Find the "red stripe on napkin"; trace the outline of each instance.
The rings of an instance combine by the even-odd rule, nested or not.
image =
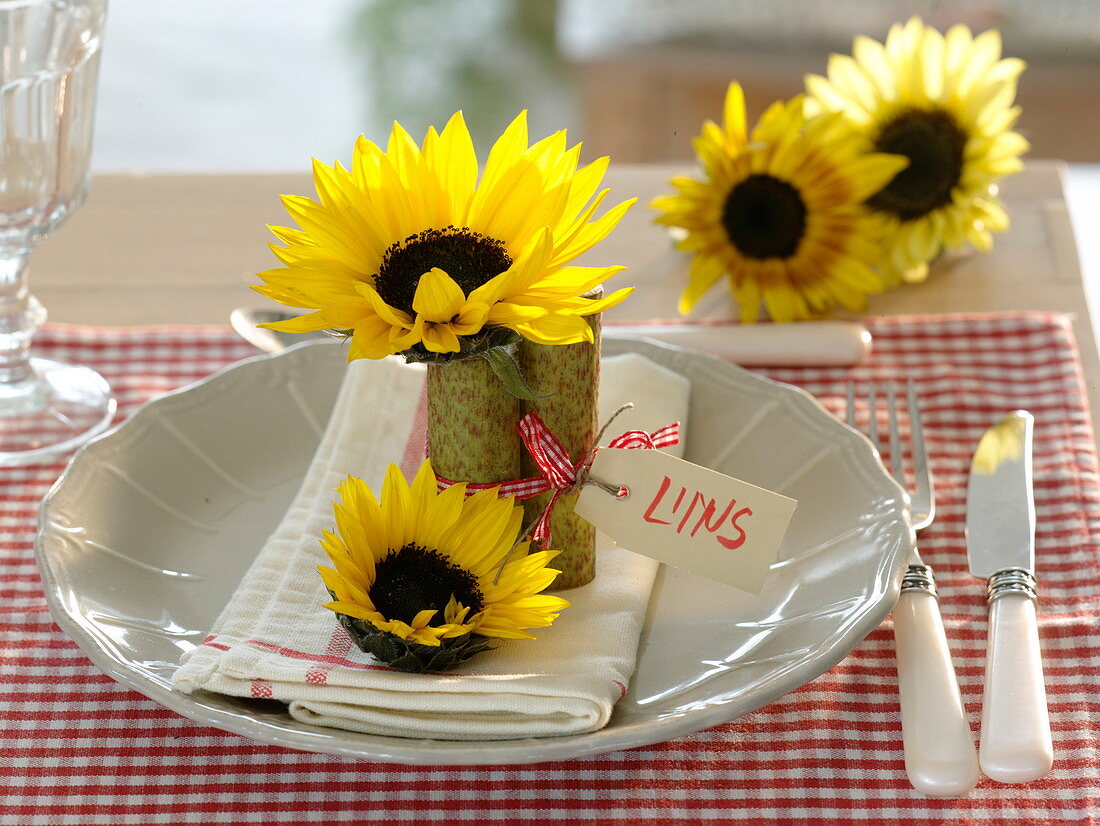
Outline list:
[[[259,699],[270,699],[274,697],[272,685],[268,680],[258,678],[251,681],[251,697]]]
[[[325,649],[324,660],[317,662],[305,675],[306,682],[317,684],[323,684],[327,682],[328,674],[338,661],[345,660],[352,643],[351,639],[341,625],[334,624],[331,636]]]
[[[399,466],[407,480],[412,480],[426,457],[427,449],[427,392],[425,384],[418,401],[410,433],[405,446]]]

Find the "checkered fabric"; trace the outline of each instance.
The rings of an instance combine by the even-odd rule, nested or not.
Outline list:
[[[938,519],[920,537],[921,552],[938,573],[943,614],[967,708],[977,733],[986,636],[984,586],[967,575],[963,539],[965,487],[970,455],[984,429],[1005,411],[1024,406],[1036,415],[1035,460],[1040,627],[1056,755],[1055,769],[1047,779],[1021,787],[985,781],[960,801],[931,799],[911,790],[904,773],[890,622],[877,629],[838,666],[797,691],[734,722],[669,743],[557,763],[529,766],[409,767],[296,752],[257,743],[182,718],[101,675],[52,621],[45,604],[32,553],[37,506],[61,464],[0,470],[0,824],[291,823],[548,823],[552,822],[748,824],[919,823],[1098,823],[1100,770],[1100,569],[1096,557],[1100,518],[1097,460],[1075,344],[1065,316],[1031,314],[901,317],[868,321],[875,340],[872,362],[853,368],[775,368],[766,375],[799,384],[839,415],[847,381],[914,379],[920,392],[938,499]],[[255,352],[223,328],[98,329],[46,326],[35,341],[42,354],[94,365],[116,388],[123,417],[145,400]]]

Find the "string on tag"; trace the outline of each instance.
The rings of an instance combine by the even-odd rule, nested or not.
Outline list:
[[[623,495],[624,486],[610,484],[591,476],[591,468],[601,441],[612,423],[624,412],[634,408],[634,402],[627,402],[619,407],[608,419],[599,430],[578,469],[576,483],[567,493],[574,492],[586,484],[593,484],[619,498]]]

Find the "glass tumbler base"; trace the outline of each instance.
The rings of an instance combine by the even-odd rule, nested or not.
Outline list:
[[[0,384],[0,466],[50,462],[59,459],[107,428],[113,419],[117,404],[105,379],[91,368],[33,357],[30,361],[34,374],[33,378],[10,385]]]

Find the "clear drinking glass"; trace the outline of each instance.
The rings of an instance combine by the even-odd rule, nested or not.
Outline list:
[[[30,344],[36,328],[45,320],[45,310],[29,292],[26,281],[28,261],[37,243],[58,228],[87,195],[99,57],[107,0],[0,0],[0,221],[0,465],[38,462],[59,457],[109,426],[116,405],[107,382],[92,369],[30,356]]]

